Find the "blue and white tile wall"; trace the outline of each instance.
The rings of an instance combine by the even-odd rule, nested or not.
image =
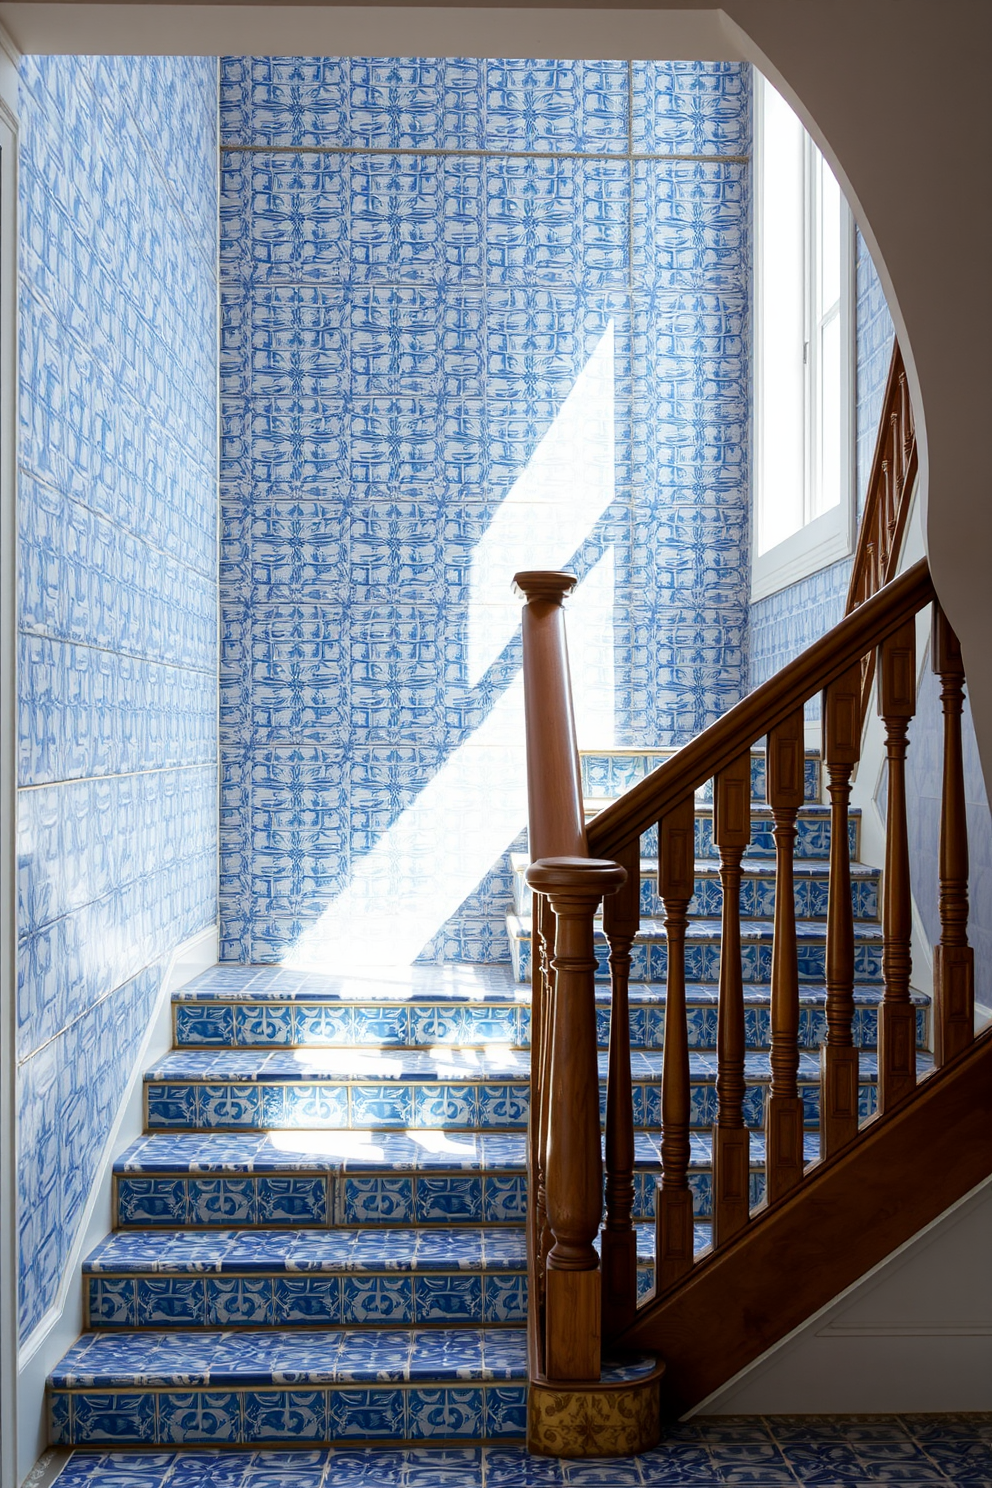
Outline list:
[[[571,566],[583,580],[571,627],[584,743],[684,742],[738,699],[746,683],[749,72],[737,64],[228,57],[222,60],[222,614],[222,913],[224,957],[265,962],[299,955],[309,936],[316,958],[340,954],[357,924],[429,958],[507,959],[502,913],[511,893],[505,850],[524,822],[516,607],[508,586],[517,568]],[[442,853],[457,850],[472,869],[410,927],[389,923],[403,886],[435,882]],[[377,878],[377,853],[407,865]],[[319,928],[337,914],[338,942]]]
[[[217,127],[215,59],[45,57],[25,59],[21,75],[20,453],[19,458],[20,593],[18,1085],[22,1336],[28,1336],[51,1305],[171,949],[216,920],[216,467]]]
[[[851,570],[851,559],[844,559],[750,606],[750,686],[764,682],[842,619]],[[858,511],[863,511],[891,354],[894,331],[885,296],[869,253],[859,231],[856,252],[856,464]],[[808,707],[808,716],[819,716],[819,702]]]

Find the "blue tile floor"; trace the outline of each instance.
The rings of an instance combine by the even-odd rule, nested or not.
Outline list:
[[[660,1448],[636,1458],[574,1461],[533,1457],[514,1447],[376,1450],[347,1448],[305,1451],[74,1452],[56,1479],[56,1488],[572,1488],[673,1488],[677,1485],[748,1485],[753,1488],[808,1484],[823,1488],[855,1488],[888,1482],[911,1488],[938,1483],[992,1486],[992,1415],[700,1417],[671,1428]]]

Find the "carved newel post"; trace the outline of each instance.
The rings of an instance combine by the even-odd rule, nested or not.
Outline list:
[[[599,1380],[601,1346],[601,1286],[598,1256],[594,1246],[603,1208],[601,1133],[595,999],[593,921],[601,897],[617,890],[626,878],[625,869],[610,861],[562,856],[535,862],[526,873],[529,887],[548,898],[556,920],[554,959],[555,989],[545,1168],[547,1218],[553,1241],[546,1263],[545,1371],[550,1380]]]

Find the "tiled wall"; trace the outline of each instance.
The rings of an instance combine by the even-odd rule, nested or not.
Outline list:
[[[357,946],[403,957],[507,959],[502,913],[511,896],[505,850],[524,822],[515,569],[571,566],[583,580],[569,623],[584,743],[686,741],[736,700],[746,682],[749,70],[730,64],[227,57],[222,61],[223,450],[222,883],[223,954],[230,959],[336,965]]]
[[[210,59],[26,58],[21,74],[19,523],[20,527],[19,966],[18,1012],[21,1329],[28,1336],[52,1303],[171,949],[216,919],[216,62]]]
[[[788,661],[798,655],[843,617],[852,560],[845,559],[751,605],[750,612],[750,683],[752,687],[768,679]],[[856,268],[857,280],[856,315],[857,361],[856,410],[856,458],[858,510],[863,510],[892,350],[893,327],[886,300],[868,250],[858,232]],[[818,704],[809,711],[818,715]]]

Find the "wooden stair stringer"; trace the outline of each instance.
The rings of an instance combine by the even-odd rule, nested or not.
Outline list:
[[[770,1208],[757,1211],[738,1238],[711,1258],[702,1258],[684,1281],[647,1305],[618,1342],[624,1347],[651,1349],[665,1361],[663,1412],[676,1418],[700,1403],[863,1276],[992,1174],[992,1033],[989,1029],[963,1054],[923,1081],[900,1110],[869,1122],[845,1151],[810,1169],[800,1188]]]

